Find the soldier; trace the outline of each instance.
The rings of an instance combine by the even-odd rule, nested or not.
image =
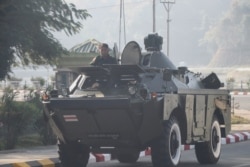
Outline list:
[[[102,43],[100,47],[100,55],[97,56],[91,61],[90,65],[98,66],[102,66],[104,64],[117,64],[117,62],[115,58],[110,56],[109,53],[109,48],[108,44],[104,43]]]

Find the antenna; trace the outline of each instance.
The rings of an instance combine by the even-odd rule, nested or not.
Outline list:
[[[169,58],[169,30],[170,32],[169,28],[169,25],[171,20],[170,19],[170,10],[173,4],[175,4],[175,0],[160,0],[161,4],[162,2],[167,12],[167,55]]]

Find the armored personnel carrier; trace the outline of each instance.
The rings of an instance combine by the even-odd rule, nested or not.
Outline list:
[[[132,41],[127,44],[121,56],[120,63],[116,65],[111,65],[80,67],[72,69],[80,73],[78,77],[67,90],[65,88],[63,95],[59,95],[56,89],[43,96],[44,112],[46,119],[54,131],[58,138],[59,156],[63,167],[83,167],[87,166],[90,153],[110,153],[122,163],[134,163],[138,160],[140,152],[148,148],[151,149],[152,162],[154,167],[174,167],[178,165],[181,157],[181,145],[187,144],[191,144],[195,145],[195,153],[198,161],[202,164],[215,164],[219,160],[221,152],[221,138],[226,136],[229,132],[231,127],[230,124],[230,96],[227,90],[220,89],[222,84],[214,72],[204,77],[200,74],[189,71],[187,67],[180,67],[176,68],[170,60],[161,52],[162,42],[162,38],[156,34],[149,34],[144,40],[146,52],[141,54],[141,48],[136,42]]]

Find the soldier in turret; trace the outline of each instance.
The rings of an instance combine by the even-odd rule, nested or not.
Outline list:
[[[109,54],[109,48],[108,44],[104,43],[102,43],[100,47],[100,55],[96,56],[91,62],[90,65],[98,66],[102,66],[104,64],[117,64],[117,60],[113,57],[112,58]]]

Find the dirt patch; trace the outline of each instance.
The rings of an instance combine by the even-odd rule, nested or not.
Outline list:
[[[250,111],[248,110],[244,110],[240,109],[242,110],[236,109],[234,109],[234,113],[231,113],[235,115],[235,116],[239,116],[244,118],[250,120]]]
[[[250,132],[250,124],[232,124],[231,126],[231,130],[234,131],[241,131]],[[250,120],[250,112],[249,110],[235,109],[234,108],[234,113],[231,113],[235,116],[238,116],[248,120]]]

